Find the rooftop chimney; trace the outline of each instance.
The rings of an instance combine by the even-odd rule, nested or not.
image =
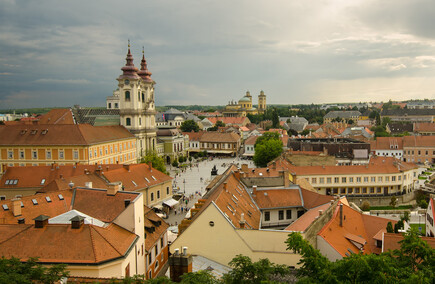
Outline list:
[[[224,190],[227,191],[227,182],[224,182],[223,185]]]
[[[48,221],[49,217],[45,215],[40,215],[32,220],[36,221],[35,222],[35,228],[44,228],[48,223]]]
[[[323,210],[318,210],[319,214],[319,216],[323,215]]]
[[[130,171],[130,164],[123,164],[123,166],[129,173]]]
[[[14,198],[16,199],[12,199],[12,212],[14,216],[14,217],[19,216],[22,214],[21,209],[21,199],[19,198]]]
[[[253,185],[252,188],[252,195],[256,195],[257,191],[257,185]]]
[[[241,213],[241,217],[239,223],[240,224],[240,228],[243,229],[245,228],[245,224],[246,222],[244,217],[244,213]]]
[[[192,256],[189,254],[187,254],[187,247],[183,247],[182,250],[182,254],[179,254],[179,249],[174,249],[175,253],[173,254],[169,257],[170,273],[170,277],[172,281],[176,282],[180,282],[181,280],[181,276],[185,273],[193,272],[192,271]]]
[[[151,173],[152,171],[152,162],[148,162],[148,166],[149,166]]]
[[[339,210],[341,211],[339,213],[340,217],[339,215],[340,219],[340,227],[343,227],[343,204],[338,205],[340,206]]]
[[[108,186],[107,195],[111,195],[112,196],[117,195],[115,194],[119,191],[121,191],[122,183],[120,182],[116,183],[109,183]]]
[[[101,176],[103,171],[102,172],[102,168],[100,165],[95,171],[96,174],[100,176]]]
[[[74,217],[70,219],[71,223],[71,228],[74,229],[80,229],[81,227],[84,223],[84,221],[85,217],[78,215],[74,216]]]

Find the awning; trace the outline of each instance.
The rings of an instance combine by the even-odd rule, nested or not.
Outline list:
[[[173,207],[178,204],[180,203],[178,201],[173,199],[170,199],[165,201],[164,200],[163,205],[165,205],[172,208]]]
[[[151,207],[155,208],[159,210],[162,210],[163,208],[162,204],[157,204]]]

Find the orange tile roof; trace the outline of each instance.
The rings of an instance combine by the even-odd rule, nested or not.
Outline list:
[[[249,128],[248,128],[245,126],[241,126],[239,129],[244,132],[250,131]]]
[[[14,189],[25,188],[40,188],[57,179],[65,179],[65,181],[69,183],[71,177],[84,175],[86,170],[92,173],[100,166],[106,171],[109,171],[124,167],[120,164],[94,165],[85,165],[81,164],[75,165],[66,165],[60,166],[56,164],[49,166],[35,166],[13,167],[7,167],[3,175],[0,180],[0,188]],[[6,180],[14,180],[18,180],[17,184],[6,184]]]
[[[144,206],[145,226],[147,228],[154,228],[154,231],[151,233],[147,231],[146,230],[146,235],[145,248],[148,253],[151,249],[159,240],[166,232],[169,227],[169,225],[163,220],[150,208],[146,206]]]
[[[344,257],[353,253],[359,253],[360,250],[358,246],[362,246],[364,254],[376,253],[380,253],[380,248],[376,247],[375,235],[381,230],[385,229],[389,221],[394,225],[396,221],[375,216],[365,215],[353,209],[349,206],[340,201],[338,206],[335,209],[333,216],[329,222],[319,231],[318,235],[331,245],[342,257]],[[342,204],[343,214],[343,226],[340,226],[340,204]]]
[[[331,205],[331,203],[327,203],[316,207],[315,207],[311,209],[306,212],[300,217],[295,221],[287,227],[286,226],[285,230],[290,231],[296,231],[303,232],[317,219],[319,215],[319,211],[322,210],[324,213]]]
[[[124,257],[139,237],[115,224],[111,224],[105,228],[92,225],[83,225],[78,229],[72,229],[70,225],[63,224],[47,225],[42,228],[36,228],[32,225],[20,225],[0,225],[0,251],[1,255],[8,258],[14,256],[24,261],[31,257],[39,257],[39,262],[50,263],[87,264],[99,264],[122,257]]]
[[[403,139],[403,146],[406,147],[431,147],[431,148],[435,147],[435,136],[404,136]]]
[[[234,173],[237,169],[235,166],[231,166],[227,170],[220,178],[221,178],[214,188],[209,191],[204,197],[204,203],[198,213],[194,214],[191,220],[194,220],[209,206],[214,202],[219,209],[220,209],[236,228],[240,228],[241,215],[243,212],[246,222],[245,229],[259,229],[261,214],[259,209],[253,200],[242,182],[236,177]],[[226,182],[226,191],[224,188]]]
[[[12,200],[4,200],[0,201],[0,205],[6,204],[10,210],[0,209],[0,224],[17,224],[19,218],[25,218],[25,224],[32,224],[34,218],[42,214],[51,217],[57,216],[74,209],[104,222],[112,222],[125,208],[124,200],[129,199],[133,201],[140,195],[137,193],[125,192],[121,191],[112,196],[107,195],[107,191],[103,190],[79,188],[74,189],[62,190],[54,192],[44,193],[31,196],[25,196],[20,199],[23,204],[20,216],[14,216],[12,208]],[[33,200],[37,200],[37,205],[33,204]],[[49,197],[49,202],[45,197]],[[61,195],[63,199],[58,196]]]
[[[260,209],[280,208],[293,207],[303,207],[303,201],[299,187],[295,188],[275,189],[257,189],[256,193],[253,197],[257,204]]]
[[[403,139],[400,137],[377,137],[377,139],[375,140],[370,142],[371,148],[373,150],[403,150]],[[398,146],[397,147],[397,148],[394,147]]]
[[[310,209],[319,206],[323,204],[330,203],[334,198],[335,197],[321,194],[305,189],[301,187],[302,199],[303,197],[304,202],[304,206],[306,209]]]
[[[74,118],[71,109],[52,109],[47,113],[39,117],[38,118],[38,124],[75,124]]]
[[[255,145],[256,141],[257,140],[259,136],[251,136],[247,138],[244,143],[246,145]]]
[[[44,193],[68,189],[71,181],[75,187],[86,187],[86,183],[92,183],[92,188],[103,189],[108,189],[108,184],[102,177],[95,173],[91,173],[89,174],[85,174],[77,176],[65,178],[59,178],[54,180],[50,182],[45,186],[37,191],[37,193]]]
[[[134,139],[135,136],[122,126],[94,126],[86,124],[77,125],[40,124],[36,125],[0,125],[0,145],[91,145],[106,142],[130,139]]]
[[[296,166],[280,162],[281,163],[280,167],[288,169],[290,172],[295,174],[299,176],[314,175],[329,175],[336,174],[334,175],[349,174],[380,174],[378,173],[387,174],[399,173],[404,170],[416,169],[418,165],[397,160],[392,157],[371,157],[369,165],[354,165],[332,166]]]
[[[383,252],[386,252],[390,250],[400,249],[400,244],[398,243],[404,239],[403,234],[399,233],[398,234],[392,233],[384,233],[383,238]],[[424,241],[433,249],[435,249],[435,238],[433,237],[419,237]]]
[[[189,139],[189,141],[199,141],[200,139],[200,138],[204,132],[203,131],[195,132],[191,131],[193,132],[182,132],[183,136],[188,135]]]
[[[425,123],[422,122],[418,123],[414,123],[414,132],[435,132],[435,123]]]
[[[217,142],[217,143],[221,142],[228,143],[232,143],[240,141],[240,136],[233,132],[229,133],[213,132],[215,131],[211,132],[206,132],[201,136],[200,141],[201,142],[211,142],[209,143]]]
[[[103,172],[103,176],[110,182],[122,182],[125,191],[134,191],[154,186],[173,179],[169,176],[151,167],[147,164],[131,164],[124,167],[113,170],[107,172]]]

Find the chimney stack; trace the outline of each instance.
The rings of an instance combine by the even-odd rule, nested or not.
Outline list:
[[[182,250],[182,254],[179,254],[179,249],[175,249],[173,254],[169,257],[170,275],[171,280],[175,282],[180,282],[181,280],[181,276],[185,273],[193,272],[192,271],[192,255],[188,254],[187,253],[187,247],[183,247]]]
[[[227,192],[227,182],[224,182],[223,185],[224,190]]]
[[[81,227],[84,223],[84,221],[85,217],[78,215],[74,216],[74,217],[70,219],[71,223],[71,228],[74,229],[80,229]]]
[[[32,220],[36,221],[35,222],[35,228],[44,228],[48,223],[48,221],[49,217],[45,215],[40,215]]]
[[[95,171],[96,174],[100,176],[102,175],[102,168],[103,167],[99,166],[98,167]]]
[[[14,198],[16,199],[12,199],[12,212],[14,216],[14,217],[19,216],[22,214],[21,209],[21,199],[19,198]]]
[[[148,162],[148,166],[149,166],[151,173],[152,171],[152,162]]]
[[[123,184],[119,182],[117,183],[109,183],[108,186],[107,195],[114,196],[119,191],[121,191],[122,185]]]
[[[339,210],[340,210],[339,214],[340,220],[340,227],[343,227],[343,204],[340,203],[339,207],[340,206]]]
[[[245,227],[246,222],[244,217],[244,213],[241,213],[241,217],[239,222],[241,230],[242,229],[246,228]]]
[[[319,216],[323,215],[323,210],[318,210]]]
[[[123,166],[129,173],[130,171],[130,164],[123,164]]]
[[[255,196],[257,192],[257,185],[253,185],[252,188],[252,195],[254,195]]]

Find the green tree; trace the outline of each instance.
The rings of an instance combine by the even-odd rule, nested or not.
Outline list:
[[[272,283],[271,278],[277,276],[282,276],[290,274],[292,272],[284,265],[278,265],[271,262],[267,259],[261,259],[256,262],[252,262],[250,258],[242,255],[238,255],[231,260],[229,264],[232,270],[223,276],[223,282],[226,283],[236,284],[243,283]]]
[[[180,283],[191,284],[197,284],[201,283],[208,284],[215,284],[220,283],[210,272],[210,271],[205,270],[201,270],[197,272],[192,272],[183,274],[180,279],[182,279]]]
[[[166,170],[165,162],[164,162],[163,158],[159,157],[155,151],[151,152],[147,152],[147,154],[141,158],[141,163],[147,163],[151,162],[152,163],[152,167],[166,174],[168,174]]]
[[[278,133],[274,132],[266,132],[258,138],[256,142],[254,147],[255,149],[255,153],[253,157],[254,164],[258,167],[265,167],[271,161],[277,157],[282,153],[283,149],[282,147],[283,145]]]
[[[208,131],[217,131],[219,127],[225,127],[225,123],[221,122],[223,121],[218,120],[213,127],[208,128]]]
[[[38,263],[38,258],[31,258],[25,262],[21,262],[18,258],[12,257],[11,259],[2,257],[0,260],[0,283],[43,283],[55,283],[63,277],[67,277],[69,273],[66,269],[66,264],[60,264],[54,265],[50,267],[45,267]]]
[[[311,132],[307,129],[304,129],[301,133],[301,135],[305,136],[309,134]]]
[[[198,132],[200,130],[198,125],[195,121],[191,120],[186,120],[181,124],[180,128],[182,132]]]
[[[398,200],[395,196],[392,196],[389,204],[391,206],[394,208],[397,206]]]
[[[386,231],[387,229],[387,233],[393,233],[394,231],[393,226],[391,222],[388,222],[387,224]]]
[[[272,128],[280,128],[279,117],[278,113],[276,108],[273,108],[272,113],[272,119],[271,117],[272,123]]]

